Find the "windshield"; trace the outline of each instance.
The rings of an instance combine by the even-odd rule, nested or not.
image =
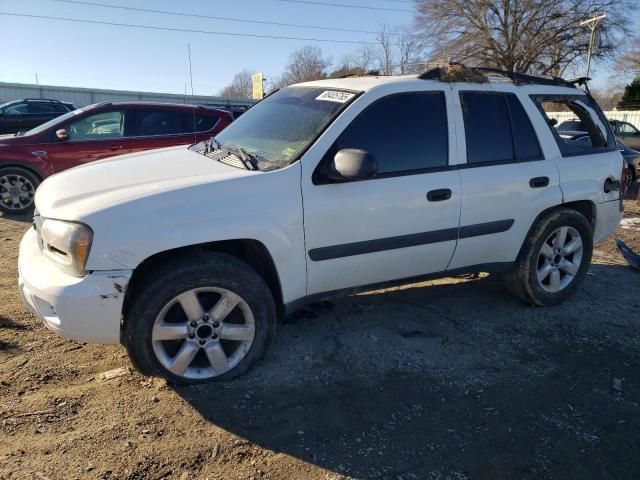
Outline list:
[[[273,167],[281,167],[291,164],[316,138],[323,130],[356,96],[354,92],[313,87],[287,87],[268,97],[251,108],[218,135],[215,139],[225,147],[239,147]]]
[[[63,122],[81,113],[83,113],[84,109],[77,109],[55,118],[32,129],[24,133],[24,135],[31,135],[38,134],[59,123],[59,122]]]

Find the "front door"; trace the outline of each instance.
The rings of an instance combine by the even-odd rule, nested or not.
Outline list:
[[[640,131],[634,126],[628,122],[619,121],[615,123],[615,132],[617,137],[628,147],[636,150],[640,150]]]
[[[124,125],[125,115],[124,111],[115,109],[87,115],[78,119],[74,119],[63,127],[67,131],[68,139],[61,141],[54,137],[49,144],[43,146],[42,150],[46,152],[53,169],[56,173],[79,165],[114,156],[129,153],[129,141],[124,135]]]
[[[416,276],[445,270],[453,254],[457,239],[460,210],[460,185],[459,172],[450,166],[450,159],[455,157],[455,136],[447,114],[448,88],[443,86],[441,90],[422,91],[381,95],[373,92],[359,100],[339,118],[328,132],[303,158],[302,186],[308,271],[308,295]],[[331,183],[323,174],[325,165],[340,150],[349,148],[366,150],[377,159],[379,175],[369,180]]]

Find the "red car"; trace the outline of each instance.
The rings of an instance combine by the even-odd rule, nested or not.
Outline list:
[[[145,150],[200,142],[218,133],[233,121],[232,113],[210,107],[175,104],[140,102],[120,102],[95,104],[63,115],[24,133],[0,136],[0,212],[16,214],[26,213],[32,209],[35,190],[45,177],[72,167],[113,156]]]

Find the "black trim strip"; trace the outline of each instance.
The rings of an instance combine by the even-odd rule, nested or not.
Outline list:
[[[312,261],[321,261],[396,249],[442,242],[502,232],[509,230],[514,223],[514,219],[510,219],[465,226],[458,228],[451,228],[405,235],[323,247],[316,248],[309,250],[308,255]]]
[[[459,239],[461,239],[503,232],[508,231],[513,225],[515,221],[514,219],[509,219],[507,220],[503,220],[484,223],[460,227]]]

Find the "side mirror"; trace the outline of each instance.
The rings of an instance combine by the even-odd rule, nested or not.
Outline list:
[[[550,126],[554,127],[558,124],[558,120],[554,118],[550,118],[548,122]]]
[[[329,164],[327,170],[327,177],[332,180],[340,181],[353,180],[360,180],[372,178],[376,176],[378,172],[378,166],[375,157],[367,151],[358,149],[342,149],[336,153],[335,157]]]
[[[55,134],[58,139],[62,141],[66,141],[68,138],[68,134],[66,129],[60,129],[56,131]]]

